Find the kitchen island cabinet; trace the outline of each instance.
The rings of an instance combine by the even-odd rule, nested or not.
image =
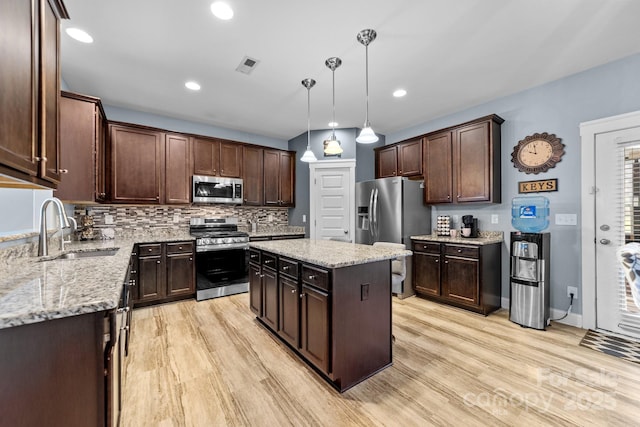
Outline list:
[[[259,321],[275,334],[334,387],[342,392],[391,365],[391,258],[410,255],[409,251],[322,240],[296,239],[284,241],[251,242],[251,272],[258,272],[256,265],[274,259],[277,266],[276,278],[278,287],[277,318],[265,322],[265,308],[273,309],[273,301],[264,288],[250,286],[250,307],[257,315],[262,309],[262,317],[258,316]]]
[[[487,315],[501,306],[501,251],[502,239],[497,237],[473,238],[441,238],[434,236],[412,236],[413,262],[413,289],[418,295]]]

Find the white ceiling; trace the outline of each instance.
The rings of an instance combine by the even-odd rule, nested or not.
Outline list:
[[[336,118],[341,128],[362,127],[365,117],[365,48],[355,40],[359,30],[373,28],[379,35],[369,47],[370,122],[376,132],[387,134],[509,94],[515,93],[640,51],[640,0],[371,0],[228,0],[236,12],[233,21],[220,21],[210,13],[211,0],[64,0],[71,19],[62,23],[62,75],[71,90],[101,98],[103,103],[287,140],[307,131],[307,97],[301,79],[311,77],[318,81],[311,91],[311,129],[326,129],[331,117],[331,71],[323,64],[328,57],[339,56],[344,62],[336,71]],[[68,37],[63,30],[71,26],[82,28],[94,36],[94,44],[82,44]],[[234,71],[245,55],[261,61],[250,76]],[[194,79],[202,85],[200,93],[185,90],[184,81]],[[398,100],[391,95],[396,88],[406,88],[408,95]]]

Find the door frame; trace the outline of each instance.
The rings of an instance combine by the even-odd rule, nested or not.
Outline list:
[[[598,135],[640,126],[640,111],[628,113],[581,123],[580,127],[581,145],[581,204],[582,226],[581,234],[582,316],[582,327],[588,329],[596,329],[596,253],[595,194],[598,190],[595,186],[595,143]]]
[[[355,243],[355,175],[356,159],[337,159],[335,160],[325,160],[313,162],[309,164],[310,171],[309,184],[309,191],[310,209],[309,213],[310,221],[310,239],[316,239],[315,223],[316,217],[316,202],[314,194],[315,179],[319,171],[325,171],[328,169],[349,169],[349,183],[351,195],[349,202],[349,210],[350,214],[349,225],[350,228],[348,236],[351,241]]]

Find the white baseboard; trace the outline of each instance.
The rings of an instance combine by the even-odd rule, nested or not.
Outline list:
[[[580,328],[582,328],[583,323],[582,320],[582,314],[570,313],[568,316],[561,320],[553,321],[551,322],[556,322]],[[562,317],[567,311],[551,308],[550,311],[551,318],[554,319]],[[509,298],[501,297],[501,307],[504,309],[509,310]]]

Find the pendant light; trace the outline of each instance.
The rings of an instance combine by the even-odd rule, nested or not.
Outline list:
[[[368,82],[368,45],[376,39],[377,33],[372,29],[366,29],[359,32],[357,36],[357,41],[365,46],[366,52],[366,116],[364,126],[356,140],[359,143],[368,144],[378,142],[378,137],[371,128],[368,116],[369,103]]]
[[[328,68],[332,70],[332,85],[333,89],[332,96],[332,104],[333,108],[332,121],[332,133],[331,138],[326,140],[323,142],[324,152],[325,155],[340,155],[343,151],[340,141],[336,139],[335,132],[335,127],[336,123],[335,118],[335,71],[342,63],[341,59],[337,57],[331,57],[326,60],[325,64]]]
[[[316,83],[316,81],[310,78],[302,80],[302,85],[307,88],[308,94],[308,119],[307,142],[308,142],[306,150],[301,158],[301,161],[306,162],[313,162],[317,161],[317,159],[310,147],[310,90]]]

